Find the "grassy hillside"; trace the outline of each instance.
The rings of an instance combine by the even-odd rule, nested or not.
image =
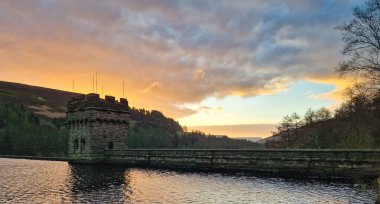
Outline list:
[[[33,109],[35,113],[38,113],[50,117],[63,116],[66,111],[67,102],[70,98],[79,95],[75,93],[46,88],[27,85],[16,83],[0,81],[0,100],[2,103],[23,105]]]

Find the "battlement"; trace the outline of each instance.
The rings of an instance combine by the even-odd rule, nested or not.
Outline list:
[[[129,110],[128,101],[128,100],[124,98],[120,98],[120,101],[118,101],[112,96],[105,96],[105,99],[99,98],[99,94],[92,93],[88,94],[84,94],[77,97],[72,98],[68,103],[68,108],[67,113],[73,112],[78,110],[91,109],[110,111],[126,112]]]

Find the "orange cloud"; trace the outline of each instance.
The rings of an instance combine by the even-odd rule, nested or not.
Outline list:
[[[203,69],[196,69],[193,73],[193,77],[191,78],[196,79],[200,79],[204,78],[206,73],[205,72]]]
[[[352,85],[352,78],[343,78],[336,76],[332,76],[326,77],[308,77],[307,80],[311,82],[318,83],[333,85],[336,87],[333,91],[319,95],[317,96],[320,98],[330,99],[334,101],[336,102],[330,107],[329,108],[333,110],[334,109],[338,107],[343,101],[344,97],[344,93],[347,88],[351,85]]]

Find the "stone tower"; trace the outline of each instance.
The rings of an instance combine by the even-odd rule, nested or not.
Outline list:
[[[91,163],[102,161],[105,157],[106,152],[112,152],[112,150],[121,150],[127,148],[127,136],[129,121],[129,109],[127,99],[121,98],[119,103],[113,96],[106,96],[105,99],[101,99],[98,94],[92,94],[94,93],[73,98],[68,102],[67,121],[69,129],[68,157],[70,162],[78,161]]]

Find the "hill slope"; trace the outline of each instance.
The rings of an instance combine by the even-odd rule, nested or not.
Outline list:
[[[22,84],[9,82],[0,81],[0,101],[4,103],[12,104],[16,104],[23,105],[32,109],[38,114],[53,118],[60,117],[64,117],[66,110],[67,102],[70,98],[79,95],[75,93],[53,89]]]
[[[302,119],[294,113],[290,116],[285,116],[283,120],[280,124],[276,133],[271,137],[265,139],[265,144],[267,148],[284,148],[307,149],[376,149],[380,148],[380,91],[369,94],[369,91],[361,91],[350,95],[344,103],[337,109],[333,115],[323,108],[318,111],[309,110]]]

